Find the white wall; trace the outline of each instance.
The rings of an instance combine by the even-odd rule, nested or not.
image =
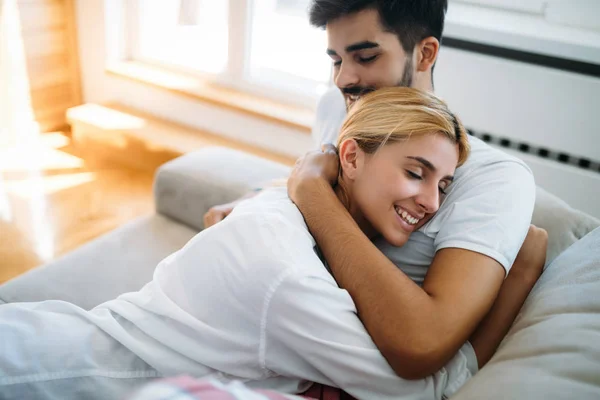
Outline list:
[[[443,97],[469,128],[496,136],[600,162],[600,131],[598,121],[600,110],[600,79],[573,73],[443,47],[435,72],[436,93]],[[554,161],[516,152],[510,152],[526,161],[533,170],[537,184],[562,198],[573,206],[600,218],[600,203],[597,199],[600,192],[600,172],[583,170]]]
[[[600,79],[466,52],[443,47],[435,74],[436,92],[443,97],[460,116],[465,124],[474,129],[590,159],[600,162],[600,149],[597,119],[600,109]],[[181,123],[261,146],[287,155],[299,156],[312,147],[311,137],[303,132],[195,101],[138,83],[105,75],[104,70],[106,58],[105,41],[104,0],[77,0],[77,12],[84,98],[85,102],[117,101],[137,109]],[[587,171],[530,156],[522,156],[535,173],[537,182],[547,190],[561,197],[573,206],[600,217],[600,202],[596,201],[600,188],[600,173]]]

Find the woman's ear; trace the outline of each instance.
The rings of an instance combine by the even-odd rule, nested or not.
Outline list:
[[[360,160],[362,152],[357,143],[354,139],[347,139],[341,143],[339,149],[340,165],[342,173],[342,177],[346,176],[348,178],[352,180],[356,178],[357,174],[360,164]]]

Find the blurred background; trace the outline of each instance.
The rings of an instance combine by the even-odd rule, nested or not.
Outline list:
[[[314,146],[310,133],[318,97],[333,86],[325,32],[309,26],[307,14],[309,0],[0,0],[0,283],[31,268],[51,260],[135,218],[153,212],[152,185],[154,171],[166,161],[203,147],[215,145],[231,147],[289,165]],[[528,162],[539,185],[576,208],[600,218],[600,149],[597,118],[600,108],[600,6],[599,0],[450,0],[444,38],[434,77],[436,91],[460,116],[472,134]]]

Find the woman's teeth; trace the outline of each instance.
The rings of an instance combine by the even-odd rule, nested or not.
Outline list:
[[[416,225],[420,220],[420,219],[415,218],[410,215],[405,211],[404,211],[397,207],[395,207],[395,209],[398,215],[408,223],[412,225]]]

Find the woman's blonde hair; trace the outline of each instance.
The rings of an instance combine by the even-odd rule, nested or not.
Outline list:
[[[459,155],[458,166],[462,165],[466,160],[469,154],[470,148],[464,127],[460,121],[448,108],[446,103],[433,94],[412,88],[400,87],[393,87],[374,91],[362,97],[350,110],[342,126],[337,145],[338,149],[343,141],[353,138],[366,154],[373,154],[384,145],[408,140],[412,136],[416,137],[431,134],[442,134],[458,146]]]

